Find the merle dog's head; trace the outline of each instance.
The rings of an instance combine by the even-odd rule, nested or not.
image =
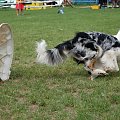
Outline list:
[[[103,53],[103,52],[102,48],[98,45],[95,39],[92,38],[94,37],[91,37],[88,33],[84,32],[79,32],[79,34],[78,32],[74,38],[73,37],[72,43],[74,46],[74,48],[70,51],[73,57],[78,61],[83,61],[98,57],[100,57]]]
[[[75,46],[71,51],[72,54],[74,58],[75,58],[80,61],[83,61],[97,57],[99,52],[99,46],[93,41],[88,40],[90,41],[85,43],[84,44],[80,42],[79,42],[73,45]]]

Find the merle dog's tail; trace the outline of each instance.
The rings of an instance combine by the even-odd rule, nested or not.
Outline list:
[[[47,45],[45,41],[45,40],[40,41],[42,42],[37,42],[37,49],[36,47],[37,57],[36,62],[39,63],[45,64],[48,65],[56,65],[63,62],[67,56],[67,53],[65,53],[64,48],[65,47],[61,48],[61,49],[56,47],[52,49],[48,50],[47,49]]]

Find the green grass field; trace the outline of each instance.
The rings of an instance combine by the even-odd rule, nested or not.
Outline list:
[[[9,80],[2,84],[0,84],[0,120],[120,120],[120,72],[112,73],[108,76],[103,77],[99,77],[92,81],[88,80],[89,74],[84,70],[83,65],[77,65],[73,60],[69,59],[62,64],[55,67],[51,67],[44,65],[39,65],[35,63],[36,55],[35,49],[36,45],[36,41],[40,41],[41,39],[45,39],[48,44],[48,48],[53,48],[58,44],[73,37],[77,31],[99,31],[104,32],[110,34],[116,34],[120,28],[120,9],[109,9],[111,8],[96,10],[75,8],[65,7],[65,14],[57,14],[58,7],[37,11],[24,11],[24,16],[16,16],[15,10],[7,9],[0,9],[0,23],[8,23],[11,27],[13,33],[14,43],[14,54],[13,63],[11,69],[11,75]]]

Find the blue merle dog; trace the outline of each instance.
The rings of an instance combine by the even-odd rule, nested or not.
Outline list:
[[[117,61],[120,55],[120,30],[117,35],[111,35],[99,32],[78,32],[73,38],[62,43],[57,45],[57,46],[52,49],[47,50],[47,45],[45,41],[43,39],[41,42],[37,42],[37,49],[36,47],[37,55],[37,63],[40,63],[50,65],[56,65],[63,62],[66,58],[71,57],[79,64],[82,63],[85,65],[85,69],[91,74],[90,79],[92,79],[100,75],[105,75],[109,73],[107,72],[118,71],[119,71],[119,67],[118,66]]]

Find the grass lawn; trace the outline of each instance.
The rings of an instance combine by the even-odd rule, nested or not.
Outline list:
[[[57,14],[58,7],[54,8],[50,8],[45,10],[33,11],[24,11],[24,16],[16,16],[15,10],[7,9],[0,9],[0,23],[6,22],[10,25],[13,33],[14,41],[14,54],[13,63],[11,69],[11,75],[9,80],[2,84],[0,84],[0,120],[120,120],[120,72],[112,73],[108,76],[96,78],[94,81],[88,81],[88,73],[84,70],[83,65],[77,65],[73,60],[69,59],[62,64],[55,67],[51,67],[44,65],[39,65],[35,63],[36,54],[35,49],[37,40],[45,39],[48,44],[48,48],[53,48],[59,43],[72,38],[76,32],[81,31],[99,31],[104,32],[110,34],[116,34],[120,28],[120,9],[110,9],[110,8],[98,10],[85,9],[65,7],[65,14]]]

